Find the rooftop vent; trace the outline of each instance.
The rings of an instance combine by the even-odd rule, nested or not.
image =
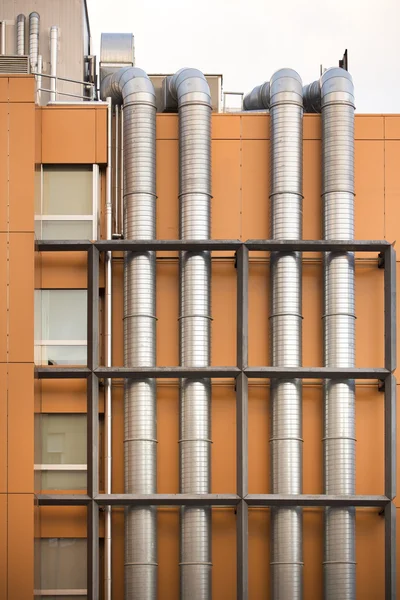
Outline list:
[[[27,74],[30,72],[29,65],[29,57],[22,55],[0,55],[0,74]]]

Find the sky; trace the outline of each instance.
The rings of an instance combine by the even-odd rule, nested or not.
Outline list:
[[[140,0],[87,0],[94,53],[100,56],[100,33],[105,32],[128,32],[134,34],[136,65],[149,73],[173,73],[181,67],[195,67],[206,73],[222,73],[224,91],[247,92],[270,77],[278,68],[289,67],[297,70],[305,84],[318,78],[321,64],[324,68],[336,65],[347,47],[349,58],[349,70],[354,79],[357,111],[365,113],[400,113],[400,0]]]

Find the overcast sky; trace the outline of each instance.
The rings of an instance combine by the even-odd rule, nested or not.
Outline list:
[[[184,66],[195,67],[206,73],[222,73],[225,91],[247,92],[262,81],[268,80],[274,71],[283,67],[291,67],[298,71],[305,83],[318,78],[321,63],[325,68],[336,64],[347,47],[349,56],[349,69],[355,82],[356,104],[358,112],[400,113],[400,0],[142,0],[138,1],[116,0],[87,0],[94,51],[99,56],[100,36],[101,32],[132,32],[135,37],[136,65],[151,73],[172,73]]]

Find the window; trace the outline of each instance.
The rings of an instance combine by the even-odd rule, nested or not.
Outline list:
[[[35,363],[41,365],[87,365],[87,290],[65,289],[52,289],[50,290],[35,290]]]
[[[86,414],[71,414],[36,414],[36,428],[35,467],[35,475],[40,478],[36,485],[36,489],[47,490],[87,490],[87,452],[86,448],[87,436],[87,419]]]
[[[88,239],[97,239],[97,226],[99,169],[97,165],[43,165],[40,177],[40,184],[41,194],[37,196],[36,205],[35,229],[37,239],[71,240]]]
[[[35,596],[48,599],[53,598],[56,600],[74,598],[87,598],[87,540],[83,538],[42,538],[40,541],[40,583],[41,589],[36,591]]]

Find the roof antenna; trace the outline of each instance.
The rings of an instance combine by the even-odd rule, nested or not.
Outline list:
[[[348,71],[348,52],[346,48],[343,55],[343,56],[341,60],[339,60],[339,67],[344,69],[344,70]]]

